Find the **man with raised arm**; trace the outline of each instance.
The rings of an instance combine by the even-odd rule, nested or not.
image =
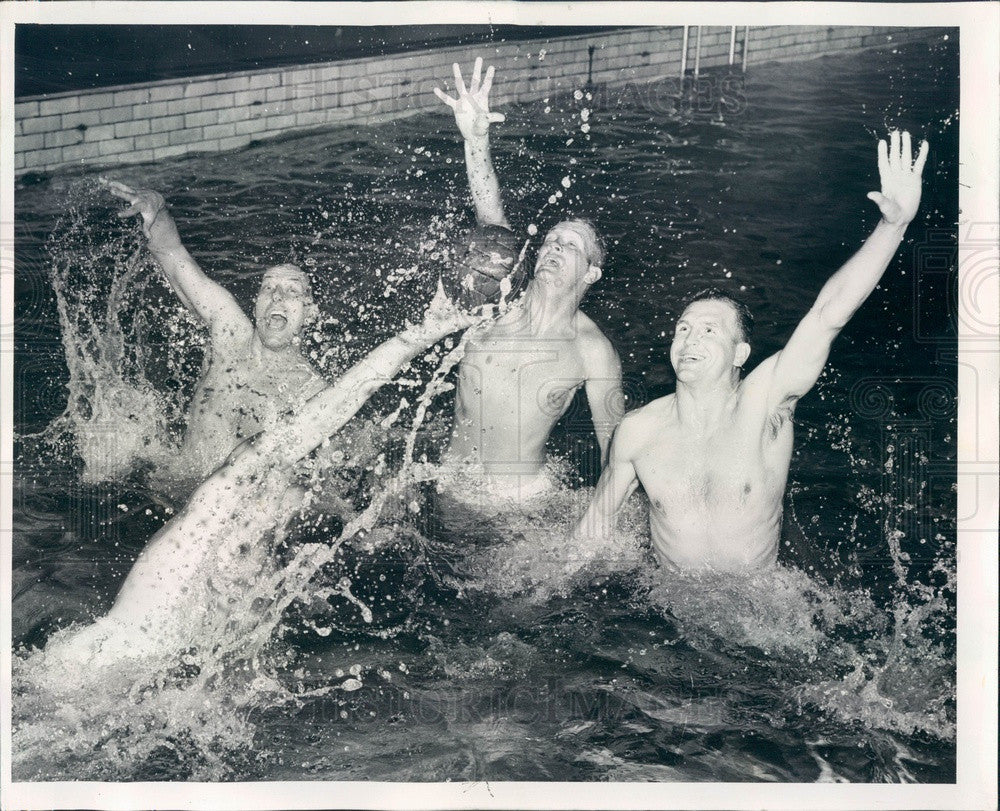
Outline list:
[[[338,431],[380,387],[389,382],[407,363],[445,336],[469,326],[481,318],[456,308],[440,287],[421,322],[381,344],[339,378],[253,438],[240,444],[223,464],[197,487],[186,506],[154,535],[138,557],[107,615],[68,638],[60,639],[46,650],[54,656],[84,662],[98,652],[116,658],[179,650],[198,642],[199,622],[223,622],[245,594],[246,584],[240,579],[241,560],[251,555],[246,527],[280,527],[302,506],[293,486],[294,465]],[[239,616],[234,621],[247,623],[248,618]]]
[[[205,274],[181,242],[177,229],[160,193],[101,178],[102,184],[114,195],[128,202],[130,206],[117,214],[122,218],[140,213],[149,248],[181,302],[210,328],[210,345],[202,375],[196,387],[181,448],[180,461],[185,473],[199,479],[216,468],[241,441],[255,434],[287,410],[313,396],[326,382],[300,351],[301,335],[318,310],[312,298],[308,276],[294,264],[284,264],[266,269],[254,307],[254,322],[250,321],[231,294]]]
[[[719,291],[707,291],[692,298],[677,321],[669,356],[676,374],[676,391],[626,416],[616,432],[610,457],[590,505],[574,532],[578,540],[612,533],[614,517],[639,480],[649,498],[652,547],[660,563],[671,568],[737,571],[775,564],[777,557],[784,492],[793,445],[793,416],[796,403],[817,381],[836,336],[877,285],[898,247],[920,201],[922,172],[929,146],[924,142],[914,163],[909,133],[891,132],[889,145],[880,140],[877,157],[882,191],[867,194],[880,208],[882,219],[860,249],[829,279],[785,346],[741,380],[741,370],[750,353],[749,332],[752,321],[745,307]]]
[[[603,461],[611,435],[623,412],[620,362],[616,351],[595,323],[578,308],[588,289],[601,277],[605,253],[599,234],[589,220],[569,219],[550,229],[539,251],[533,275],[522,298],[497,320],[470,338],[459,369],[453,430],[446,459],[466,471],[451,490],[454,496],[463,492],[493,506],[534,495],[550,485],[543,472],[548,436],[582,385],[585,389]],[[456,98],[435,87],[435,94],[453,110],[464,141],[467,173],[479,225],[509,229],[490,152],[489,124],[504,121],[504,115],[489,111],[488,97],[494,74],[492,66],[482,76],[482,59],[477,58],[468,88],[458,65],[454,65]]]

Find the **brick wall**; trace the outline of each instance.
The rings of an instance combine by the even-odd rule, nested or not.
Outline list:
[[[555,39],[450,48],[297,67],[240,72],[19,99],[16,104],[15,170],[17,174],[75,166],[150,162],[198,151],[223,151],[244,148],[252,142],[295,131],[347,123],[371,123],[435,108],[440,104],[432,92],[434,85],[451,85],[453,61],[468,63],[476,52],[498,68],[492,96],[495,106],[535,100],[582,87],[588,75],[589,47],[593,46],[593,83],[609,87],[680,76],[682,27],[650,27]],[[800,59],[941,35],[933,29],[832,26],[749,27],[748,65]],[[700,67],[704,70],[728,64],[731,29],[727,26],[702,27]],[[695,63],[696,28],[689,29],[687,68],[690,73]],[[738,26],[735,59],[741,61],[745,28]]]

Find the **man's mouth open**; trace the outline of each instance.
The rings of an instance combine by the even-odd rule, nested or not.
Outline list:
[[[275,331],[283,330],[288,325],[288,319],[283,313],[273,312],[266,317],[265,322],[268,328]]]

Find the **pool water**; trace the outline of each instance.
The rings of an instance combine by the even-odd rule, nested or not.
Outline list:
[[[640,405],[674,388],[667,350],[680,299],[709,283],[742,294],[758,317],[752,364],[780,348],[825,281],[874,226],[875,138],[896,126],[932,141],[921,210],[882,283],[837,341],[820,383],[798,406],[779,570],[746,577],[664,575],[652,562],[641,495],[633,498],[606,549],[571,549],[563,539],[598,475],[585,400],[576,401],[551,438],[553,465],[564,484],[538,511],[462,530],[444,526],[423,463],[435,459],[448,432],[452,394],[422,397],[439,360],[429,356],[375,398],[337,438],[345,457],[326,483],[352,508],[360,533],[338,541],[346,517],[299,529],[285,539],[244,538],[265,552],[287,604],[253,581],[232,624],[206,631],[192,650],[76,672],[61,671],[41,652],[47,639],[106,611],[144,541],[171,516],[185,488],[164,475],[203,356],[206,336],[182,311],[143,251],[135,223],[116,220],[117,202],[95,190],[96,172],[27,179],[16,189],[15,473],[13,626],[15,639],[13,774],[15,780],[511,780],[952,782],[955,778],[955,349],[952,257],[957,232],[958,48],[954,37],[749,71],[740,104],[720,111],[644,102],[643,94],[604,88],[507,109],[492,143],[510,218],[520,232],[545,231],[569,210],[592,215],[609,239],[608,265],[583,306],[620,350],[629,405]],[[116,169],[111,176],[165,193],[192,254],[248,307],[262,267],[290,259],[309,267],[324,314],[305,349],[331,378],[415,314],[449,243],[470,221],[460,142],[444,110],[368,128],[351,127],[259,144],[241,152]],[[283,573],[311,554],[308,585],[292,589]]]

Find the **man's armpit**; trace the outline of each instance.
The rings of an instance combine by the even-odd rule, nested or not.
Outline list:
[[[769,439],[775,439],[782,428],[792,423],[794,418],[794,410],[799,398],[798,395],[790,395],[785,397],[774,410],[769,413],[766,424],[766,432]]]

